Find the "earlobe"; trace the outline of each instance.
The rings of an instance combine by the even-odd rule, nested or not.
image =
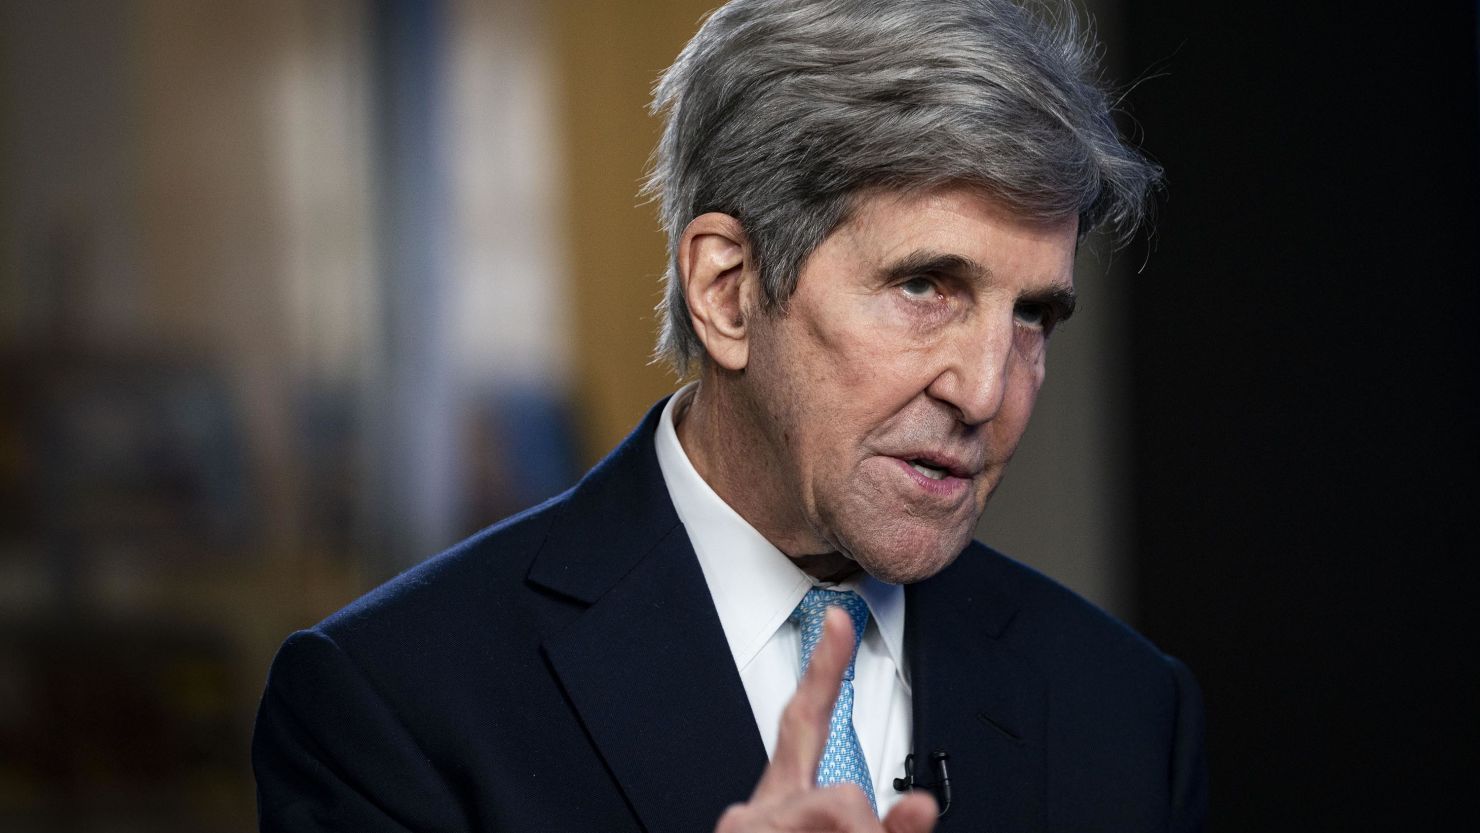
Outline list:
[[[710,359],[721,368],[734,371],[743,370],[748,361],[748,339],[747,314],[752,308],[756,283],[747,239],[738,220],[726,214],[707,213],[692,220],[679,241],[678,262],[691,322]]]

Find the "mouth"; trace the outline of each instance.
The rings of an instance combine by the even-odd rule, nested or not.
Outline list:
[[[938,481],[943,479],[950,474],[947,469],[934,466],[916,458],[908,461],[911,467],[926,477]]]
[[[969,467],[957,461],[940,454],[926,452],[915,455],[898,457],[920,474],[933,480],[941,480],[948,478],[969,479],[973,477],[974,473]]]
[[[958,498],[968,491],[968,486],[975,476],[969,468],[958,463],[933,454],[910,454],[893,458],[896,465],[919,487],[927,493],[941,497]]]

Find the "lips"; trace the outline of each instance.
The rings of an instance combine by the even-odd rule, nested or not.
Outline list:
[[[983,469],[962,463],[960,459],[938,451],[909,450],[898,454],[885,456],[916,489],[909,492],[922,497],[929,496],[932,501],[944,501],[953,506],[966,500],[973,491],[973,484]]]
[[[952,469],[941,466],[939,461],[926,458],[912,457],[908,458],[894,457],[889,459],[915,488],[917,495],[930,496],[932,501],[944,501],[950,505],[955,506],[965,500],[971,492],[970,485],[973,481],[968,477],[961,477],[954,474]]]
[[[910,465],[917,471],[923,475],[933,480],[940,480],[948,475],[948,471],[931,466],[918,460],[910,460]]]
[[[933,480],[940,480],[946,477],[966,479],[972,478],[979,467],[971,467],[954,458],[939,452],[920,452],[894,455],[905,462],[922,475]]]

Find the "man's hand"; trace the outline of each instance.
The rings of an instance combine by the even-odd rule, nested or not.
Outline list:
[[[783,713],[775,753],[748,803],[734,805],[721,817],[715,833],[764,833],[768,831],[813,831],[817,833],[929,833],[934,827],[938,809],[932,796],[916,792],[901,799],[880,824],[861,789],[851,784],[817,788],[816,771],[827,740],[831,716],[852,651],[852,626],[847,614],[838,609],[827,612],[821,637],[807,671]]]

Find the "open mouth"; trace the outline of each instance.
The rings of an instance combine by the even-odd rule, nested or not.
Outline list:
[[[919,459],[914,459],[909,461],[910,465],[917,471],[923,475],[933,480],[941,480],[949,474],[948,470],[936,467]]]

